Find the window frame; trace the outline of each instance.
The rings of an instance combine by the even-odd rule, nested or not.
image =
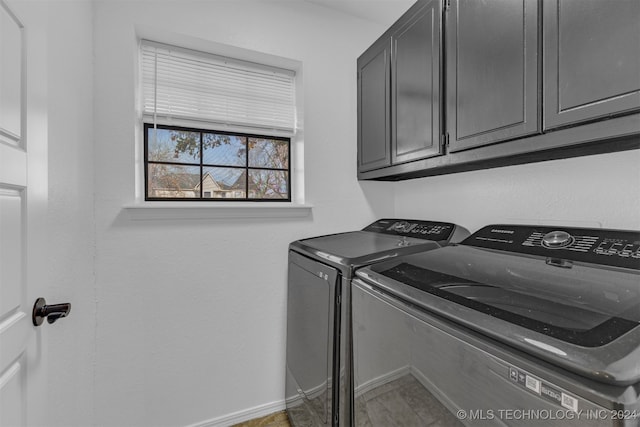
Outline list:
[[[143,121],[143,131],[144,159],[143,163],[144,185],[144,200],[150,202],[210,202],[214,203],[227,202],[253,202],[262,203],[266,202],[283,203],[292,203],[292,138],[283,136],[263,135],[251,133],[223,131],[209,128],[198,128],[160,124]],[[213,168],[218,167],[242,170],[246,173],[245,192],[245,198],[214,198],[204,198],[204,187],[200,184],[199,197],[149,197],[149,163],[159,164],[198,167],[200,171],[200,182],[203,183],[203,169],[209,167]],[[161,129],[200,133],[200,155],[199,160],[192,163],[157,161],[149,160],[149,135],[151,129]],[[227,135],[245,138],[247,143],[245,151],[245,163],[244,166],[203,163],[203,137],[204,133]],[[287,142],[287,168],[249,167],[249,149],[248,142],[249,138],[254,138]],[[249,174],[251,170],[277,171],[286,172],[287,190],[287,198],[249,198]]]

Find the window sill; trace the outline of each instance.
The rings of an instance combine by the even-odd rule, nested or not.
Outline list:
[[[243,202],[239,203],[229,202],[152,202],[141,202],[132,205],[128,205],[124,207],[132,220],[169,220],[180,219],[191,220],[232,218],[236,219],[249,218],[298,218],[310,216],[312,205],[302,204],[258,202]]]

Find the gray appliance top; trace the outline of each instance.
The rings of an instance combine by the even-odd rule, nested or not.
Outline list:
[[[379,264],[359,271],[357,275],[380,291],[392,294],[446,318],[580,374],[607,383],[622,385],[634,384],[640,380],[640,232],[613,230],[500,225],[492,225],[479,230],[460,244]]]
[[[435,248],[445,245],[454,240],[459,241],[470,234],[465,229],[450,223],[426,221],[395,219],[381,219],[369,225],[362,230],[315,237],[295,241],[290,244],[290,249],[335,266],[353,268],[394,257]]]

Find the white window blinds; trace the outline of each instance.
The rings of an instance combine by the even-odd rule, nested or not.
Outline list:
[[[141,46],[143,113],[146,119],[158,124],[174,118],[182,121],[211,124],[226,127],[246,129],[253,132],[262,131],[293,134],[295,127],[295,72],[268,66],[205,53],[143,40]]]

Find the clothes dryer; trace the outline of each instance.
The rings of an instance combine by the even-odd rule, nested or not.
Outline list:
[[[352,426],[351,336],[350,282],[358,268],[412,253],[434,249],[463,239],[470,234],[466,229],[450,223],[427,221],[392,219],[381,219],[359,231],[320,236],[292,242],[289,247],[287,321],[286,380],[286,407],[291,423],[295,426]]]

